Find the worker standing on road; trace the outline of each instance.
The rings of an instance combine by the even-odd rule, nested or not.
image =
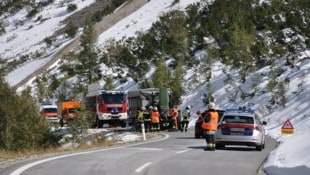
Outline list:
[[[217,129],[218,125],[219,114],[218,113],[215,109],[215,105],[212,101],[208,106],[208,111],[205,113],[204,113],[202,126],[201,127],[203,128],[206,135],[206,139],[207,147],[205,150],[215,151],[215,146],[216,148],[215,141],[215,133]]]
[[[141,124],[144,123],[143,116],[143,112],[145,111],[145,107],[141,107],[143,108],[138,108],[137,113],[137,118],[136,129],[141,132],[142,131],[141,128]]]
[[[177,108],[175,107],[173,107],[170,111],[170,115],[172,123],[172,129],[173,131],[177,131],[178,129],[178,119],[179,113]]]
[[[146,132],[150,132],[151,130],[151,114],[153,110],[153,108],[151,105],[148,110],[145,110],[145,112],[143,114],[145,129]]]
[[[154,109],[151,114],[152,123],[152,127],[151,130],[155,132],[155,131],[159,132],[160,130],[160,115],[157,108],[158,107],[154,107]]]
[[[186,133],[187,131],[187,130],[189,122],[191,116],[190,111],[190,105],[188,105],[185,109],[182,114],[181,125],[181,132],[185,131]]]

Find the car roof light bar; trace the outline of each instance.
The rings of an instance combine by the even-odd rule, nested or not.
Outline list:
[[[244,107],[240,107],[238,108],[233,108],[225,109],[225,112],[235,112],[233,111],[238,112],[242,112],[253,113],[256,111],[252,109],[247,109]]]

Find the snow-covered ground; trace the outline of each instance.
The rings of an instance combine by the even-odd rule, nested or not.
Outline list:
[[[250,106],[264,116],[262,119],[268,122],[267,129],[268,134],[274,138],[279,142],[278,148],[271,152],[264,166],[264,170],[270,175],[281,175],[290,174],[306,175],[310,174],[310,109],[310,59],[304,61],[299,65],[300,69],[294,68],[288,68],[283,76],[290,78],[290,83],[287,89],[286,95],[288,99],[287,107],[279,107],[270,112],[265,108],[271,95],[267,93],[262,94],[256,98],[250,99],[246,103],[240,99],[233,103],[228,100],[228,96],[231,95],[228,90],[232,90],[231,86],[225,85],[223,81],[225,77],[222,70],[226,68],[218,62],[214,63],[212,86],[216,99],[216,104],[218,108],[229,108],[244,105]],[[50,17],[41,24],[31,20],[25,20],[26,11],[22,11],[14,16],[8,18],[7,23],[9,26],[6,34],[0,37],[0,56],[3,58],[10,58],[26,52],[34,52],[43,48],[42,40],[46,37],[50,36],[54,31],[60,27],[59,22],[68,16],[66,8],[59,6],[60,0],[55,0],[54,6],[50,6],[40,13],[45,17]],[[183,8],[190,4],[200,0],[182,0],[173,7],[170,6],[174,0],[151,0],[141,8],[121,21],[99,36],[98,41],[98,45],[102,45],[112,36],[119,40],[123,37],[135,36],[135,31],[146,31],[151,25],[164,12],[168,11],[173,8]],[[24,76],[29,74],[50,59],[50,55],[45,58],[40,60],[36,60],[28,63],[6,76],[6,80],[10,85],[14,85],[20,81]],[[194,90],[188,91],[183,98],[183,103],[179,108],[183,110],[185,106],[190,105],[194,107],[190,111],[194,113],[198,110],[203,110],[205,107],[202,102],[202,98],[206,88],[206,84]],[[294,127],[294,134],[287,135],[281,134],[281,127],[288,118]],[[72,0],[71,3],[78,4],[78,10],[95,1],[93,0]],[[126,85],[121,85],[122,88],[130,88],[135,85],[128,81]],[[267,77],[263,77],[259,86],[264,87],[267,81]],[[23,26],[16,27],[16,20],[23,19]],[[270,69],[268,67],[256,72],[262,75]],[[300,54],[302,56],[310,58],[310,50]],[[188,70],[186,77],[190,78],[193,74],[193,70]],[[194,126],[194,119],[189,125]],[[247,84],[242,87],[247,89]],[[49,53],[55,53],[55,51],[49,51]],[[130,136],[123,136],[130,138]]]

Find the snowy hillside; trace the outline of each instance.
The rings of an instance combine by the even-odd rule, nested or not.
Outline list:
[[[278,79],[290,78],[286,93],[287,101],[285,107],[277,105],[269,105],[271,94],[266,91],[261,91],[252,98],[238,99],[232,102],[230,97],[233,96],[236,91],[234,83],[225,83],[227,76],[223,70],[230,70],[218,61],[213,63],[211,86],[217,107],[222,109],[243,106],[251,107],[263,115],[263,120],[268,121],[267,130],[268,134],[279,141],[279,147],[275,150],[271,152],[264,165],[264,170],[270,175],[279,175],[292,174],[305,175],[310,173],[310,135],[310,50],[308,47],[307,51],[301,52],[300,56],[303,60],[294,68],[285,65],[285,58],[279,60],[276,64],[286,70]],[[47,19],[43,22],[25,19],[26,12],[24,9],[15,15],[5,18],[1,15],[0,20],[5,19],[6,27],[6,34],[0,36],[0,58],[11,61],[19,55],[27,53],[31,55],[39,51],[45,50],[44,54],[41,59],[27,61],[24,65],[18,68],[6,75],[6,79],[9,84],[13,86],[26,76],[32,73],[39,67],[45,64],[61,47],[71,41],[64,36],[59,36],[59,43],[60,47],[54,47],[48,48],[43,42],[44,38],[48,37],[56,30],[60,28],[60,21],[64,19],[70,14],[66,12],[66,8],[59,5],[62,0],[55,0],[54,3],[46,7],[41,13]],[[104,45],[107,40],[111,38],[119,39],[134,36],[136,31],[146,31],[158,19],[159,15],[174,8],[183,8],[192,3],[200,1],[198,0],[181,0],[176,5],[170,6],[174,0],[151,0],[133,14],[128,16],[105,32],[101,34],[98,39],[98,46]],[[184,85],[186,92],[182,99],[184,101],[178,108],[183,109],[188,105],[192,106],[191,112],[194,113],[198,110],[204,110],[205,106],[202,102],[203,94],[209,89],[208,84],[203,84],[195,89],[189,88],[189,84],[194,76],[199,77],[199,73],[194,68],[187,70]],[[265,67],[257,72],[253,72],[241,87],[243,91],[247,92],[253,84],[251,78],[260,75],[260,82],[256,85],[261,88],[265,87],[268,81],[268,73],[272,67]],[[285,135],[281,134],[281,127],[287,119],[290,119],[295,129],[294,135]],[[78,5],[78,10],[94,2],[94,0],[70,0]],[[133,81],[129,81],[125,84],[119,84],[119,88],[128,89],[136,87]],[[232,82],[239,77],[236,71],[232,78]],[[194,124],[194,118],[191,122],[192,127]]]

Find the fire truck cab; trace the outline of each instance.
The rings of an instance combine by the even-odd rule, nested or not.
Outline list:
[[[101,127],[105,124],[107,124],[110,126],[117,126],[126,127],[127,123],[128,116],[127,113],[127,93],[123,91],[112,91],[99,89],[99,88],[98,84],[93,84],[88,86],[88,92],[86,96],[86,106],[89,110],[93,112],[95,125],[96,126],[100,128]]]

